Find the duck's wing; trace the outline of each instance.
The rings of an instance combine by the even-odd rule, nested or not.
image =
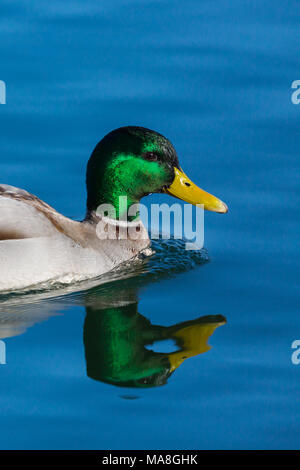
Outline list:
[[[47,204],[35,196],[24,190],[11,186],[0,184],[0,240],[9,240],[52,236],[61,233],[69,236],[71,232],[70,225],[77,223],[70,220],[60,214]]]

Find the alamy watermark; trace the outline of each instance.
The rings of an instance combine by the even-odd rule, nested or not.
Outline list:
[[[0,365],[5,365],[6,363],[6,345],[4,341],[2,340],[0,340]]]
[[[292,83],[291,88],[296,90],[292,93],[291,98],[292,103],[296,105],[300,104],[300,80],[294,80]]]
[[[148,239],[149,235],[151,239],[168,239],[172,238],[185,240],[185,246],[186,250],[200,250],[204,244],[204,206],[200,204],[193,207],[189,204],[183,204],[175,203],[169,206],[168,204],[151,204],[150,209],[145,205],[141,203],[131,205],[127,211],[127,196],[119,196],[119,211],[122,215],[117,216],[117,212],[115,208],[112,204],[103,204],[98,207],[96,213],[99,219],[96,230],[98,238],[102,240],[108,239],[113,240],[117,239],[121,240],[128,239],[135,240]],[[141,221],[145,225],[146,231],[141,225]]]
[[[0,104],[6,104],[6,83],[2,80],[0,80]]]
[[[291,348],[295,350],[292,354],[291,356],[291,360],[294,365],[299,365],[300,363],[300,340],[294,340],[291,346]]]

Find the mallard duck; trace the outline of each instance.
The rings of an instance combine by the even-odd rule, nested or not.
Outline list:
[[[117,129],[106,135],[96,146],[88,162],[86,178],[87,190],[87,212],[84,221],[74,221],[64,216],[37,197],[24,190],[0,183],[0,290],[18,290],[38,284],[53,282],[68,283],[98,276],[131,259],[141,252],[149,249],[150,243],[148,234],[138,215],[123,222],[124,214],[130,213],[130,208],[139,203],[141,198],[152,193],[167,193],[192,204],[203,204],[205,209],[221,213],[227,212],[227,206],[222,201],[199,188],[185,175],[180,166],[175,149],[169,140],[157,132],[141,127],[128,126]],[[102,239],[97,231],[100,222],[105,223],[107,232],[111,227],[118,228],[116,239]],[[114,215],[108,217],[100,216],[96,209],[103,204],[111,204],[115,209]],[[118,233],[125,225],[126,229],[134,227],[135,236],[124,239]]]

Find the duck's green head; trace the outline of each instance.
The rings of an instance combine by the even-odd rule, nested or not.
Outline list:
[[[127,196],[127,208],[139,202],[141,198],[152,193],[158,193],[165,192],[192,204],[203,204],[206,209],[218,212],[227,212],[227,206],[221,201],[197,187],[183,172],[180,167],[176,151],[170,141],[157,132],[141,127],[128,126],[117,129],[106,135],[98,144],[91,155],[87,168],[87,208],[89,212],[94,211],[102,204],[112,204],[115,208],[117,217],[121,216],[119,202],[121,196]]]

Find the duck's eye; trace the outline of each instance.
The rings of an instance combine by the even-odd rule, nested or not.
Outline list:
[[[144,154],[143,153],[143,158],[149,161],[157,161],[158,159],[158,155],[152,152],[148,152]]]

